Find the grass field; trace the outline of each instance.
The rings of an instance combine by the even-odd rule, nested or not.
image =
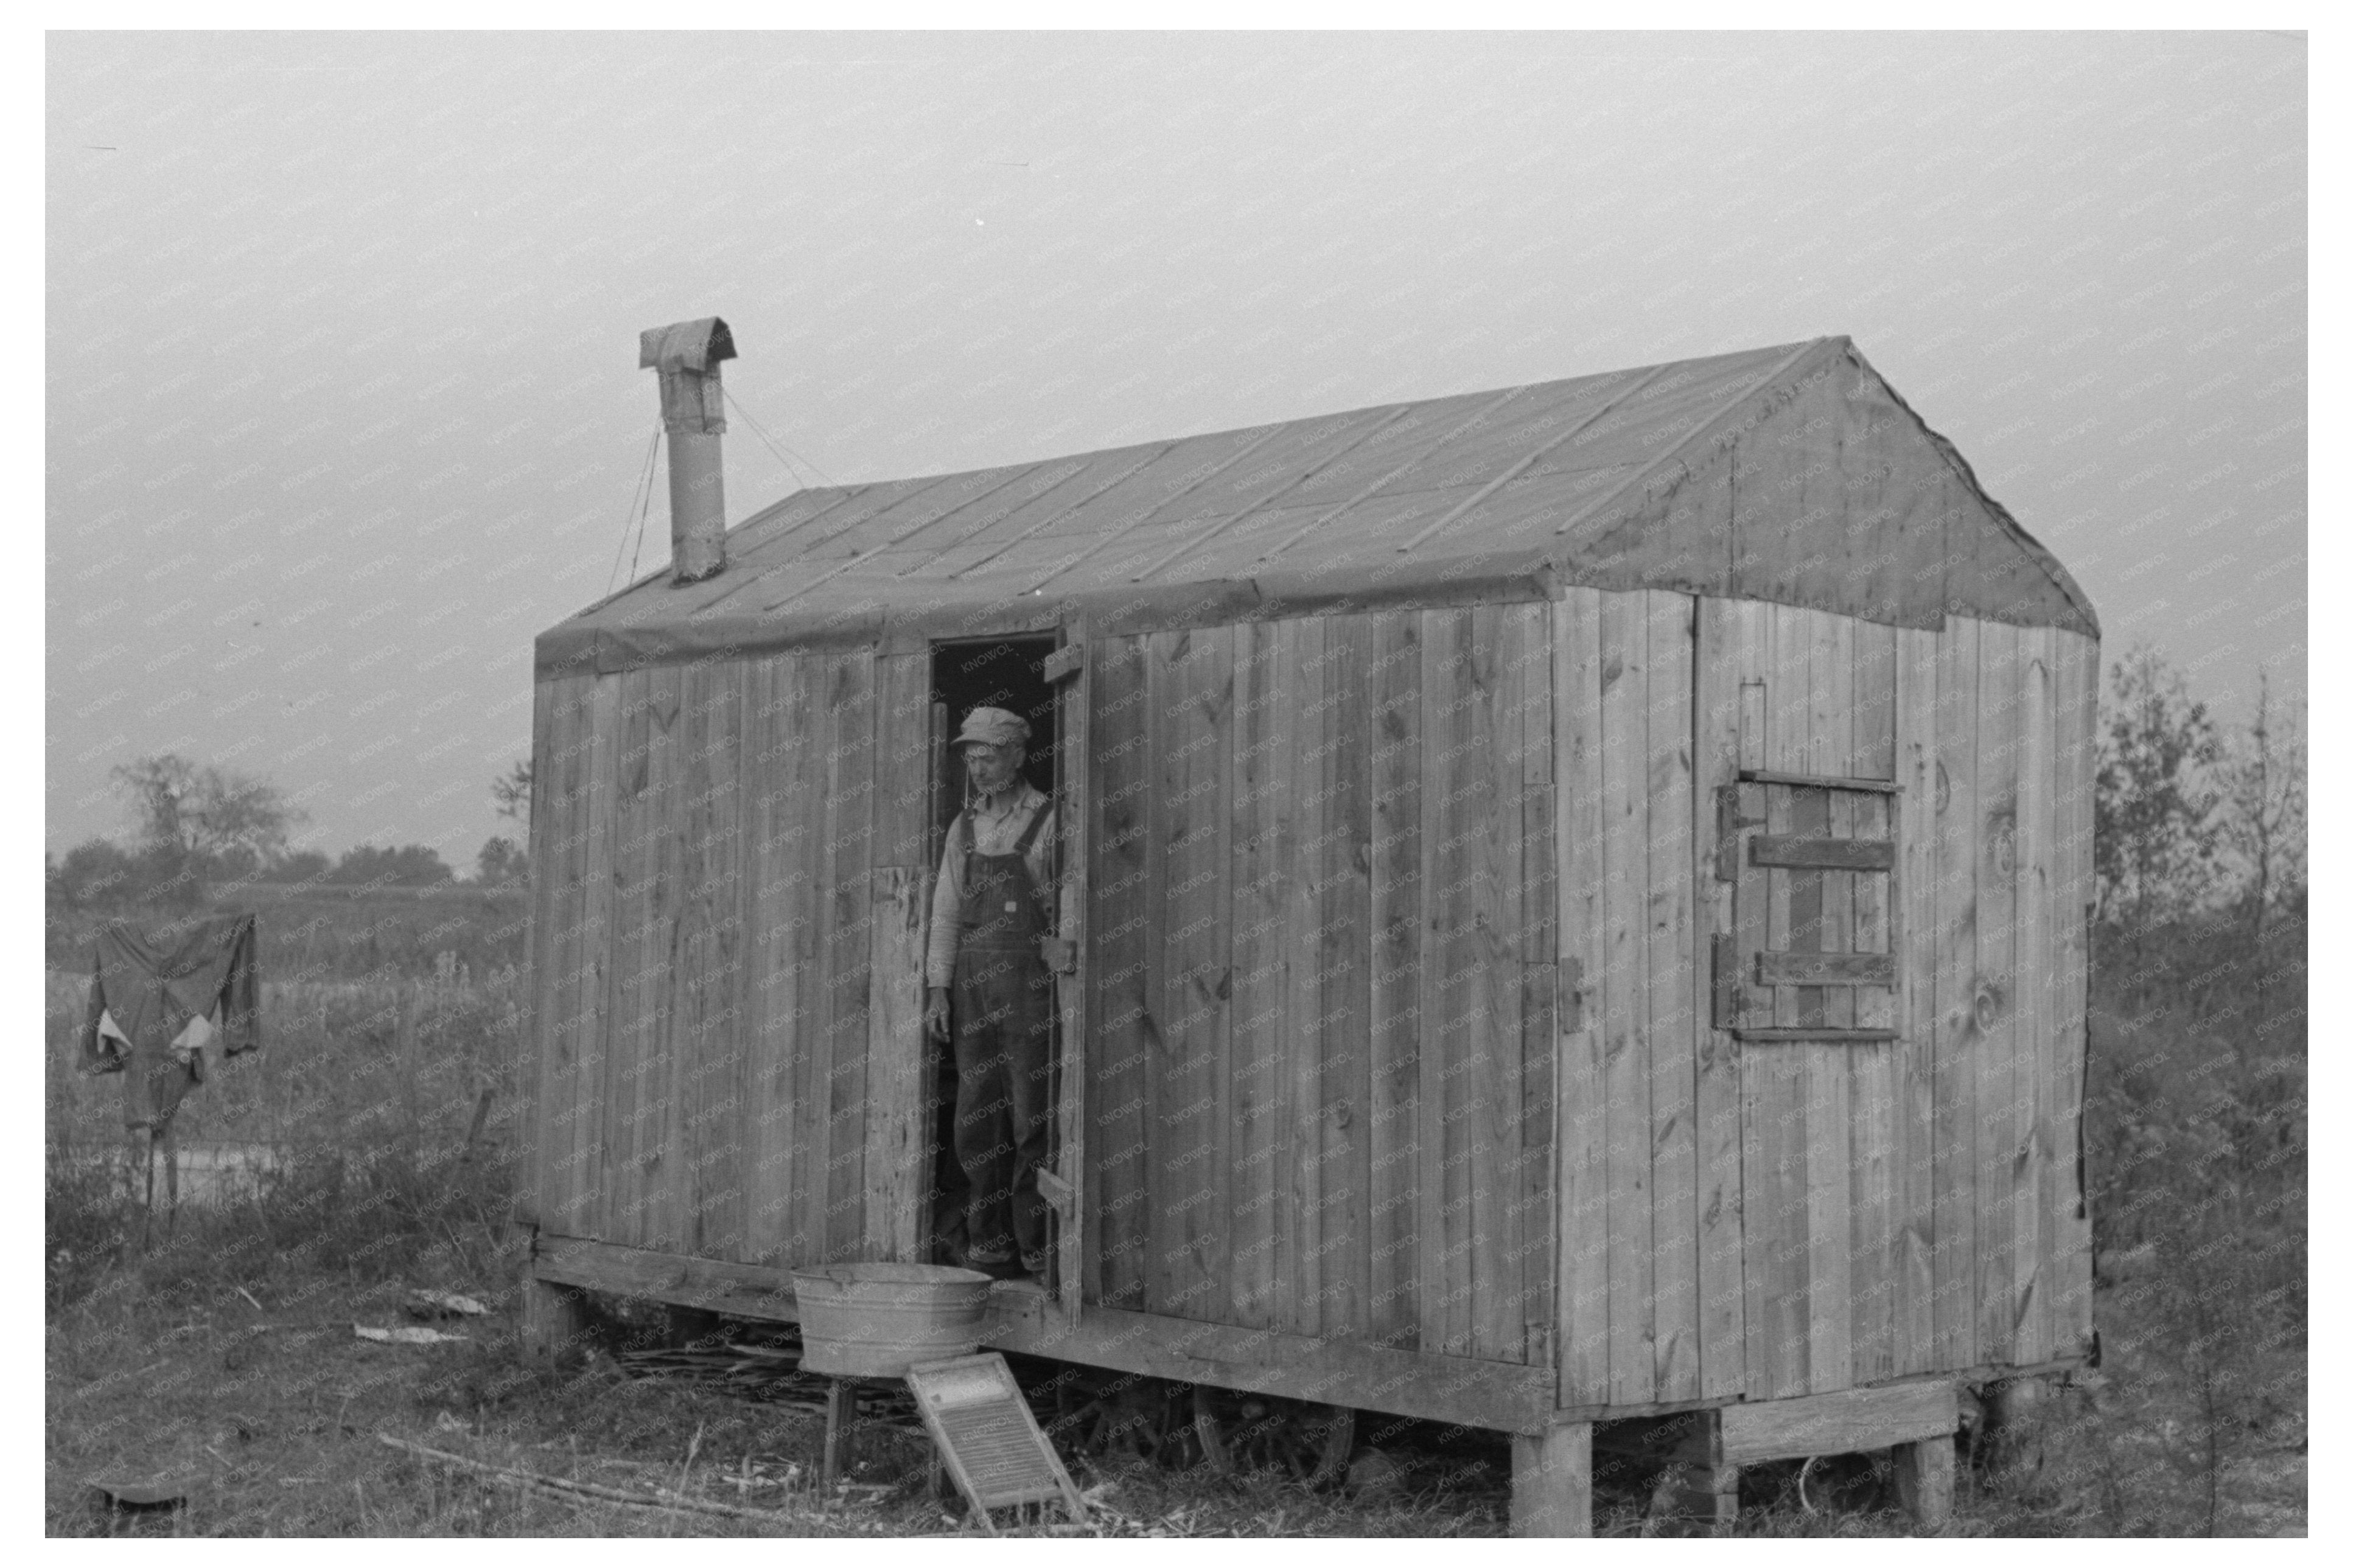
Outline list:
[[[70,1070],[85,984],[72,968],[53,969],[47,989],[47,1526],[51,1534],[355,1535],[931,1535],[971,1529],[928,1494],[918,1439],[877,1428],[850,1488],[824,1495],[814,1481],[822,1424],[783,1382],[762,1402],[678,1378],[631,1377],[609,1352],[559,1369],[526,1360],[516,1343],[520,1235],[506,1226],[508,1072],[518,1022],[512,898],[497,900],[346,900],[280,910],[307,943],[266,932],[264,952],[311,955],[266,971],[264,1050],[220,1066],[185,1110],[184,1138],[269,1149],[268,1168],[233,1178],[224,1200],[183,1209],[175,1233],[143,1259],[126,1255],[114,1082]],[[2301,970],[2292,1030],[2274,1028],[2235,1052],[2217,1046],[2242,1020],[2229,1001],[2185,996],[2185,964],[2159,958],[2124,980],[2111,964],[2096,998],[2088,1139],[2103,1254],[2094,1307],[2105,1354],[2101,1371],[2047,1402],[2031,1427],[1978,1447],[1950,1532],[1964,1535],[2301,1534],[2306,1497]],[[1284,1472],[1223,1477],[1072,1447],[1065,1457],[1114,1535],[1497,1535],[1506,1526],[1509,1449],[1497,1436],[1364,1418],[1357,1435],[1387,1458],[1362,1487],[1315,1492]],[[1883,1536],[1907,1532],[1878,1470],[1862,1458],[1818,1465],[1801,1491],[1795,1465],[1745,1475],[1741,1534]],[[473,1295],[491,1314],[441,1325],[463,1342],[403,1346],[358,1340],[353,1324],[396,1327],[416,1286]],[[90,1486],[129,1457],[200,1478],[186,1508],[111,1510]],[[386,1446],[379,1434],[477,1461],[667,1500],[659,1508],[558,1495]],[[1599,1465],[1596,1527],[1604,1535],[1642,1532],[1651,1476]],[[660,1316],[619,1304],[607,1350],[663,1336]],[[485,1089],[493,1110],[470,1146]]]

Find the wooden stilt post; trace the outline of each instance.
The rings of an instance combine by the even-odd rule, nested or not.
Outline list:
[[[1895,1446],[1892,1451],[1899,1499],[1914,1518],[1915,1529],[1923,1533],[1941,1531],[1949,1521],[1954,1496],[1956,1461],[1954,1436],[1948,1434]]]
[[[856,1384],[849,1378],[833,1377],[828,1382],[821,1478],[824,1496],[830,1500],[835,1486],[849,1468],[853,1457]]]
[[[1514,1537],[1585,1538],[1592,1535],[1592,1500],[1591,1423],[1574,1423],[1554,1426],[1539,1436],[1514,1435],[1511,1526]]]
[[[561,1359],[582,1344],[587,1327],[587,1316],[579,1289],[539,1279],[527,1267],[522,1284],[522,1342],[526,1352],[542,1358]]]

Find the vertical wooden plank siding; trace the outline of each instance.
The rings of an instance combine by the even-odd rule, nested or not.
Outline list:
[[[1553,609],[1556,707],[1556,833],[1558,946],[1564,969],[1559,1025],[1556,1131],[1560,1175],[1556,1258],[1561,1400],[1564,1405],[1596,1404],[1609,1398],[1610,1342],[1609,1105],[1603,1064],[1600,990],[1606,938],[1603,856],[1603,642],[1600,591],[1571,586]]]
[[[1084,1090],[1087,1299],[1186,1317],[1507,1362],[1557,1356],[1564,1404],[1786,1396],[1950,1368],[2035,1362],[2080,1351],[2089,1317],[2089,1228],[2077,1205],[2096,645],[2070,634],[1950,618],[1944,632],[1891,629],[1787,606],[1571,588],[1560,602],[1296,619],[1092,641],[1086,757],[1090,1005],[1098,1012]],[[532,978],[524,1039],[526,1208],[550,1229],[666,1250],[774,1263],[918,1256],[925,1227],[920,973],[925,893],[927,657],[850,651],[544,680],[536,690]],[[1721,877],[1715,792],[1741,768],[1895,781],[1896,794],[1766,785],[1767,832],[1897,842],[1894,874],[1788,869],[1745,902]],[[1896,987],[1788,986],[1758,1005],[1781,1026],[1893,1027],[1894,1043],[1737,1042],[1713,1026],[1709,939],[1721,931],[1744,947],[1894,954]]]
[[[1377,1344],[1420,1349],[1419,1095],[1423,932],[1421,628],[1419,613],[1392,611],[1373,616],[1366,683],[1372,741],[1367,762],[1371,783],[1368,905],[1372,954],[1367,1037],[1373,1095],[1368,1127],[1370,1185],[1367,1331]]]
[[[875,777],[874,665],[871,654],[860,648],[835,656],[828,670],[824,811],[828,921],[823,936],[826,981],[824,1053],[827,1069],[824,1192],[823,1256],[828,1260],[856,1258],[864,1237],[864,1128],[868,1090],[869,1008],[872,934],[870,914]]]
[[[1329,1216],[1322,1159],[1323,1072],[1321,1030],[1323,923],[1317,874],[1310,848],[1324,832],[1320,775],[1329,753],[1321,697],[1326,640],[1323,619],[1276,622],[1274,685],[1270,704],[1284,739],[1278,743],[1282,760],[1268,773],[1274,820],[1277,912],[1282,946],[1276,1031],[1269,1042],[1276,1092],[1275,1157],[1270,1201],[1275,1211],[1275,1324],[1293,1331],[1319,1333],[1325,1307],[1324,1227]]]
[[[811,797],[807,763],[815,749],[801,658],[786,656],[754,661],[748,671],[747,822],[746,862],[749,868],[745,1036],[752,1081],[746,1245],[752,1261],[782,1266],[807,1260],[798,1247],[797,1215],[806,1179],[797,1110],[808,1093],[800,1064],[810,1049],[801,1023],[807,982],[803,945],[811,919],[807,846],[816,836],[804,803]]]
[[[1648,1045],[1649,763],[1648,605],[1640,594],[1609,594],[1602,597],[1602,885],[1604,953],[1599,981],[1607,1121],[1609,1208],[1608,1246],[1611,1402],[1644,1404],[1655,1398],[1656,1360],[1653,1328],[1651,1077]]]
[[[2053,1354],[2072,1353],[2088,1346],[2092,1324],[2092,1233],[2081,1183],[2081,1123],[2088,978],[2087,926],[2092,892],[2094,739],[2098,676],[2097,644],[2088,637],[2055,632],[2052,679],[2055,736],[2054,850],[2052,944],[2058,961],[2051,1026],[2053,1051],[2049,1081],[2053,1134],[2044,1211],[2050,1218],[2052,1245],[2050,1267]]]
[[[1734,604],[1709,596],[1696,600],[1693,792],[1694,908],[1691,1001],[1698,1054],[1694,1089],[1699,1397],[1727,1397],[1745,1389],[1745,1289],[1742,1267],[1740,1068],[1736,1042],[1729,1031],[1712,1027],[1714,974],[1711,939],[1733,932],[1735,864],[1719,865],[1718,789],[1734,784],[1739,765],[1743,652],[1741,618]]]
[[[1935,1368],[1936,1088],[1933,1053],[1937,1000],[1936,745],[1936,633],[1908,629],[1896,632],[1896,777],[1904,788],[1895,804],[1900,859],[1893,940],[1902,982],[1897,999],[1893,1158],[1896,1215],[1892,1267],[1896,1279],[1891,1327],[1894,1372],[1902,1376]]]
[[[676,1020],[671,1033],[678,1057],[668,1163],[681,1209],[672,1227],[681,1248],[702,1257],[734,1258],[742,1251],[744,1189],[743,1178],[744,1050],[741,1028],[742,954],[740,755],[743,734],[743,667],[729,663],[690,667],[685,673],[679,725],[682,789],[678,909]]]
[[[1476,991],[1478,954],[1464,942],[1476,909],[1472,846],[1464,827],[1468,811],[1493,802],[1465,803],[1476,768],[1466,760],[1478,744],[1472,610],[1422,612],[1424,769],[1421,874],[1429,928],[1423,955],[1423,1005],[1420,1018],[1419,1113],[1420,1335],[1423,1349],[1453,1355],[1470,1354],[1472,1333],[1472,1110],[1477,1088],[1467,1075],[1480,1041],[1476,1020],[1464,1017]]]
[[[1146,994],[1147,952],[1157,944],[1157,924],[1146,904],[1145,868],[1154,801],[1144,638],[1130,637],[1102,639],[1090,646],[1092,748],[1084,763],[1090,771],[1089,799],[1096,865],[1092,888],[1090,979],[1095,993],[1092,1071],[1089,1075],[1089,1187],[1099,1250],[1092,1270],[1097,1300],[1105,1305],[1137,1310],[1145,1305],[1145,1267],[1149,1242],[1145,1108],[1155,1032]]]
[[[1517,1361],[1527,1352],[1518,1239],[1518,1166],[1522,1099],[1521,1014],[1525,972],[1520,742],[1525,668],[1521,642],[1525,614],[1516,606],[1483,605],[1470,612],[1472,747],[1462,757],[1467,772],[1446,833],[1466,840],[1471,900],[1460,1007],[1469,1015],[1459,1043],[1466,1057],[1450,1051],[1449,1073],[1469,1091],[1458,1124],[1466,1129],[1470,1237],[1470,1349],[1479,1358]]]
[[[633,1244],[638,1242],[636,1113],[640,1103],[643,954],[648,847],[653,837],[647,825],[647,775],[651,763],[652,699],[649,669],[636,669],[619,676],[618,740],[612,779],[614,810],[609,953],[604,1006],[609,1071],[600,1111],[597,1141],[599,1204],[595,1215],[596,1236]]]
[[[1989,621],[1979,632],[1977,779],[1978,823],[1976,956],[1978,1004],[1977,1178],[1978,1185],[1978,1351],[1987,1361],[2010,1362],[2017,1351],[2015,1306],[2017,1280],[2015,1180],[2021,1126],[2012,1086],[2019,1043],[2016,953],[2018,778],[2020,753],[2020,668],[2018,627]]]
[[[1978,1052],[1977,937],[1978,623],[1952,616],[1937,640],[1935,816],[1936,837],[1936,1025],[1931,1048],[1935,1086],[1934,1127],[1936,1155],[1934,1217],[1936,1364],[1963,1368],[1978,1363],[1977,1058]]]
[[[1798,1046],[1808,1073],[1806,1117],[1808,1215],[1809,1389],[1818,1392],[1850,1386],[1853,1380],[1853,1289],[1852,1248],[1852,1175],[1854,1135],[1848,1045],[1809,1041]],[[1843,617],[1784,606],[1778,610],[1810,653],[1805,773],[1832,776],[1843,773],[1853,754],[1852,622]],[[1792,944],[1805,951],[1832,951],[1846,945],[1852,876],[1836,872],[1794,873],[1793,906],[1810,879],[1814,922]],[[1825,986],[1799,1007],[1805,1021],[1846,1027],[1852,1016],[1852,989]],[[1801,834],[1830,831],[1831,804],[1852,805],[1835,791],[1799,790]],[[1852,817],[1841,808],[1840,826],[1851,834]]]
[[[1651,591],[1648,598],[1648,735],[1645,773],[1649,815],[1647,886],[1648,917],[1646,1037],[1650,1084],[1655,1399],[1683,1400],[1699,1395],[1698,1164],[1695,1117],[1698,1016],[1693,1005],[1695,931],[1693,917],[1694,602],[1687,595]]]
[[[871,870],[870,915],[871,936],[866,1040],[868,1101],[855,1138],[860,1149],[864,1197],[860,1258],[870,1260],[922,1262],[923,1247],[926,1135],[921,1114],[924,1102],[922,1075],[927,1058],[923,1033],[925,876],[920,868],[893,866]]]
[[[530,812],[528,850],[542,869],[527,887],[525,984],[521,998],[522,1012],[510,1079],[520,1100],[514,1127],[516,1184],[509,1213],[519,1224],[536,1224],[543,1199],[543,1169],[540,1156],[540,1121],[545,1112],[545,1089],[541,1074],[550,1057],[539,1031],[553,1022],[543,994],[554,971],[548,949],[554,927],[548,910],[559,886],[550,868],[558,835],[542,809]],[[556,680],[538,679],[533,687],[532,759],[535,776],[544,781],[554,767],[560,686]],[[553,791],[542,784],[543,798]]]
[[[591,1047],[594,1015],[582,1007],[580,971],[592,961],[583,940],[586,901],[586,860],[589,840],[588,783],[593,754],[596,677],[559,678],[540,687],[534,706],[547,714],[546,750],[534,746],[532,855],[540,873],[533,879],[533,1036],[540,1052],[533,1117],[533,1163],[526,1166],[536,1190],[533,1217],[547,1228],[561,1229],[570,1222],[579,1177],[577,1129],[582,1052]]]
[[[1744,1050],[1744,1190],[1750,1313],[1748,1359],[1750,1397],[1783,1397],[1809,1390],[1812,1320],[1820,1307],[1813,1276],[1809,1153],[1810,1088],[1814,1074],[1807,1052],[1819,1048],[1798,1043],[1788,1047]],[[1763,764],[1772,772],[1810,772],[1810,643],[1793,611],[1778,605],[1746,605],[1743,612],[1752,616],[1756,668],[1765,672]],[[1778,952],[1801,946],[1792,874],[1768,876],[1764,942]],[[1793,832],[1792,798],[1803,792],[1768,787],[1767,832]],[[1801,1023],[1797,987],[1772,987],[1773,1022],[1786,1027]]]
[[[1231,1321],[1251,1327],[1272,1327],[1282,1254],[1277,1230],[1292,1226],[1294,1173],[1282,1155],[1292,1147],[1286,1123],[1290,1062],[1284,1050],[1293,933],[1288,924],[1287,784],[1300,736],[1289,727],[1289,691],[1281,655],[1289,623],[1258,622],[1236,627],[1230,905],[1226,920],[1232,945],[1232,1024],[1224,1091],[1231,1112],[1232,1169],[1221,1186],[1220,1218],[1229,1236],[1224,1289]]]
[[[1847,1047],[1850,1106],[1852,1121],[1850,1153],[1852,1364],[1854,1380],[1862,1384],[1893,1375],[1894,1298],[1897,1290],[1896,1075],[1901,1039],[1889,1045],[1853,1045]],[[1847,773],[1859,778],[1895,779],[1896,670],[1894,627],[1841,619],[1852,644],[1852,742]],[[1852,892],[1851,951],[1893,953],[1899,912],[1890,907],[1890,893],[1902,897],[1894,877],[1850,872],[1841,879]],[[1854,837],[1888,841],[1900,821],[1900,798],[1858,791],[1845,797]],[[1897,1028],[1894,991],[1868,987],[1848,989],[1854,1026],[1865,1028]]]
[[[1369,905],[1373,731],[1369,709],[1368,673],[1374,645],[1371,616],[1332,616],[1325,622],[1315,726],[1321,736],[1313,795],[1317,832],[1303,843],[1314,877],[1318,927],[1315,1042],[1323,1099],[1318,1110],[1322,1195],[1318,1225],[1324,1283],[1319,1321],[1299,1320],[1301,1333],[1363,1333],[1369,1328],[1372,1068],[1366,1028],[1370,1014],[1371,933]]]
[[[1144,1025],[1150,1049],[1145,1068],[1143,1111],[1146,1163],[1142,1173],[1139,1206],[1144,1228],[1143,1304],[1146,1310],[1165,1310],[1173,1263],[1169,1251],[1183,1217],[1170,1209],[1184,1195],[1175,1184],[1182,1171],[1173,1163],[1172,1151],[1188,1135],[1173,1082],[1182,1069],[1181,1042],[1170,1000],[1174,968],[1170,846],[1180,823],[1171,776],[1177,706],[1182,700],[1177,670],[1171,666],[1171,655],[1184,647],[1181,634],[1156,634],[1139,638],[1145,662],[1146,739],[1143,747],[1149,832],[1145,847],[1144,901],[1145,930]]]
[[[934,868],[927,864],[929,656],[914,653],[875,657],[875,778],[871,908],[872,932],[868,1043],[869,1096],[861,1141],[868,1208],[864,1217],[864,1257],[881,1260],[921,1261],[927,1226],[929,1130],[923,1124],[928,1050],[923,1029],[924,940]]]
[[[792,848],[795,892],[791,915],[793,987],[791,1101],[792,1138],[790,1256],[795,1262],[824,1262],[830,1109],[826,949],[831,899],[829,826],[821,804],[829,786],[827,755],[830,740],[830,658],[810,654],[791,660],[794,704],[806,727],[791,749],[791,790],[782,808],[797,819]]]
[[[1224,1292],[1228,1237],[1219,1201],[1222,1165],[1229,1156],[1231,1107],[1221,1068],[1229,1049],[1231,983],[1228,884],[1231,873],[1229,778],[1235,631],[1231,626],[1156,635],[1154,647],[1168,668],[1169,703],[1156,718],[1166,742],[1159,749],[1166,809],[1167,944],[1164,1027],[1174,1070],[1166,1074],[1154,1136],[1166,1140],[1155,1162],[1155,1252],[1162,1273],[1155,1310],[1195,1318],[1213,1314]]]
[[[2020,627],[2017,663],[2019,727],[2015,861],[2017,1034],[2010,1091],[2019,1121],[2013,1159],[2014,1259],[2012,1321],[2017,1362],[2030,1363],[2049,1359],[2052,1352],[2044,1217],[2052,1146],[2050,1078],[2055,1065],[2051,1029],[2058,962],[2050,904],[2054,851],[2051,678],[2053,632],[2047,627]]]
[[[571,1107],[571,1159],[575,1166],[564,1230],[572,1235],[594,1235],[603,1214],[605,1184],[603,1132],[607,1088],[612,1062],[610,1008],[615,860],[615,784],[620,749],[621,676],[597,678],[591,700],[584,767],[586,789],[582,905],[574,1005],[579,1019],[579,1051]]]
[[[1555,832],[1554,658],[1550,605],[1537,602],[1516,608],[1520,764],[1522,1006],[1519,1042],[1521,1067],[1514,1202],[1522,1211],[1514,1226],[1525,1358],[1533,1365],[1552,1366],[1556,1328],[1554,1292],[1555,1207],[1560,1177],[1555,1137],[1560,972]]]

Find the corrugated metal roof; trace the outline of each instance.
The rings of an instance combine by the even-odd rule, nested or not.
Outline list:
[[[1789,401],[1807,376],[1844,359],[1872,374],[1844,338],[1826,338],[1628,371],[1338,413],[970,472],[797,492],[729,530],[724,573],[681,588],[659,573],[567,621],[540,639],[543,668],[594,657],[599,668],[715,652],[887,637],[892,627],[934,637],[1050,625],[1074,608],[1172,625],[1285,594],[1322,605],[1432,597],[1532,596],[1562,581],[1598,580],[1584,555],[1624,555],[1623,525],[1722,456],[1735,435]],[[2044,555],[2064,598],[2082,596]],[[1999,522],[2040,553],[1997,506]]]

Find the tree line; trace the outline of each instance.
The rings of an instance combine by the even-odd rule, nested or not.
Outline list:
[[[111,769],[111,779],[127,803],[132,829],[126,841],[96,836],[46,863],[47,902],[54,909],[156,906],[185,909],[202,903],[215,887],[242,882],[415,888],[456,885],[459,874],[428,845],[355,846],[334,858],[316,849],[290,848],[290,837],[308,817],[277,785],[235,770],[164,752],[141,758]],[[494,835],[478,851],[471,883],[481,886],[515,885],[526,880],[531,764],[525,760],[492,783],[491,795],[500,814],[515,824],[514,832]]]

